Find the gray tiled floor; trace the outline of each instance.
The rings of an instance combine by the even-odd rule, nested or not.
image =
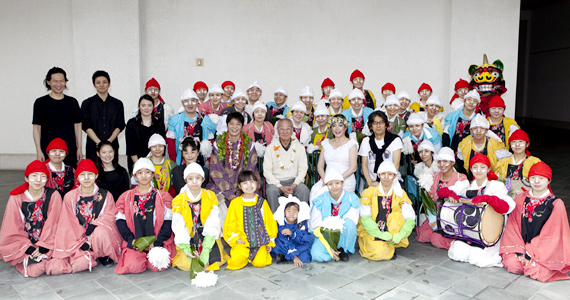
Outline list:
[[[418,243],[413,240],[408,248],[397,250],[398,257],[392,261],[375,262],[362,259],[359,254],[352,255],[348,263],[310,263],[298,270],[291,264],[276,264],[263,268],[248,267],[237,271],[220,270],[218,284],[214,287],[201,289],[191,286],[188,273],[173,269],[157,273],[147,271],[141,274],[121,275],[114,274],[112,268],[96,267],[91,272],[34,278],[25,278],[6,263],[0,263],[0,298],[13,299],[216,299],[423,299],[569,299],[570,282],[541,283],[522,276],[511,274],[500,268],[480,268],[467,264],[450,261],[445,250],[437,249],[432,246]],[[545,136],[542,128],[528,130],[533,142],[530,150],[553,167],[554,177],[552,185],[553,192],[566,201],[570,201],[570,160],[567,156],[570,149],[570,142],[550,138],[554,136],[569,136],[567,131],[551,131]],[[0,202],[2,216],[9,191],[23,181],[22,171],[0,171],[0,195],[6,195]]]

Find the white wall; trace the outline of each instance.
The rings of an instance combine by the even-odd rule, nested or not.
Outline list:
[[[298,0],[276,1],[249,0],[245,1],[119,1],[63,1],[46,3],[42,1],[6,2],[0,14],[0,32],[5,37],[0,62],[11,72],[0,72],[0,81],[5,92],[4,109],[1,113],[2,124],[19,130],[2,130],[2,139],[14,142],[0,144],[0,168],[24,167],[34,152],[31,121],[33,100],[45,93],[40,83],[50,67],[57,65],[66,69],[70,78],[68,94],[81,101],[94,93],[90,75],[97,69],[109,70],[112,80],[111,94],[123,100],[127,113],[135,106],[145,82],[153,76],[160,82],[164,99],[178,109],[180,94],[200,79],[211,85],[232,79],[242,89],[257,79],[263,88],[262,101],[272,101],[274,90],[282,84],[289,90],[289,103],[296,101],[298,93],[304,85],[310,85],[320,98],[320,83],[329,76],[346,95],[350,89],[349,75],[354,69],[359,68],[366,76],[365,88],[370,89],[381,100],[380,87],[388,81],[394,83],[398,91],[406,90],[417,99],[417,89],[422,82],[428,82],[446,104],[453,93],[453,86],[459,77],[468,79],[467,70],[470,64],[481,64],[483,52],[493,61],[499,57],[505,65],[507,115],[513,115],[520,0],[490,1],[447,0],[431,1],[416,0],[410,1],[346,1],[336,0],[302,1]],[[205,58],[205,67],[195,67],[195,58]]]

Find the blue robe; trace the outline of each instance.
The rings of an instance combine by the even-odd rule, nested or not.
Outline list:
[[[178,165],[180,165],[182,158],[182,153],[179,146],[182,141],[184,137],[184,123],[192,123],[196,122],[198,115],[198,111],[196,114],[196,118],[191,119],[187,117],[185,111],[172,116],[168,120],[168,130],[167,137],[170,138],[171,132],[175,135],[176,150],[177,156],[176,158],[170,158],[171,160],[175,160]],[[203,116],[203,119],[201,123],[202,131],[202,136],[201,141],[207,140],[210,134],[215,138],[216,126],[208,116]]]
[[[330,195],[330,192],[327,191],[313,200],[311,211],[316,210],[320,211],[323,220],[332,214],[332,204],[336,204],[341,203],[339,209],[339,215],[345,221],[343,230],[338,243],[337,248],[341,248],[346,252],[354,253],[355,249],[355,244],[357,236],[356,223],[348,218],[344,218],[351,208],[358,210],[360,206],[360,199],[354,193],[345,191],[338,202],[333,199]],[[325,247],[320,240],[316,237],[311,248],[311,256],[313,260],[322,262],[331,260],[332,258]]]
[[[353,119],[358,118],[352,112],[351,108],[348,109],[343,111],[342,114],[347,119],[349,123],[349,127],[347,132],[350,134],[353,130],[352,131],[353,123]],[[363,107],[362,109],[363,123],[363,128],[367,123],[367,121],[369,116],[374,110],[368,107]]]
[[[300,230],[297,224],[290,224],[285,221],[284,225],[278,225],[278,234],[275,240],[276,246],[272,249],[273,254],[283,254],[287,260],[292,261],[296,255],[303,263],[307,263],[311,261],[310,249],[313,243],[314,237],[313,233],[309,233],[306,226],[302,226]],[[289,229],[294,233],[290,236],[286,236],[281,233],[284,229]]]

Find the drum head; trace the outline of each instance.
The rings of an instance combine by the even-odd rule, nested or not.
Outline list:
[[[492,246],[496,244],[499,240],[503,232],[505,221],[505,216],[496,212],[491,206],[487,205],[485,209],[481,218],[481,233],[480,231],[482,242],[487,246]]]

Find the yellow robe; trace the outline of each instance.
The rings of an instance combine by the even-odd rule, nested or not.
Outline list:
[[[246,202],[239,196],[231,201],[223,227],[223,237],[231,248],[231,252],[226,269],[235,270],[240,269],[246,266],[250,261],[254,267],[263,267],[271,264],[272,259],[266,248],[275,246],[274,238],[275,239],[278,231],[277,226],[277,222],[273,219],[273,215],[267,201],[264,200],[262,211],[265,228],[270,240],[269,244],[261,246],[253,260],[249,260],[249,242],[247,238],[247,234],[244,230],[244,224],[243,211],[245,206],[252,206],[256,205],[259,198],[256,195],[256,201]],[[236,243],[239,237],[246,243],[244,244]]]
[[[359,250],[362,257],[372,260],[388,260],[392,258],[396,247],[406,248],[409,244],[408,238],[402,239],[399,244],[393,245],[386,241],[377,240],[365,230],[360,220],[357,226],[357,231]],[[404,224],[405,220],[402,214],[402,205],[405,203],[412,205],[412,203],[404,190],[401,198],[392,191],[391,213],[388,215],[387,222],[388,231],[393,235],[399,232]],[[378,214],[378,196],[391,196],[383,193],[381,186],[377,187],[370,187],[363,191],[360,201],[362,206],[367,205],[371,207],[371,216],[374,221]]]
[[[507,174],[509,164],[514,164],[513,162],[513,158],[511,155],[510,157],[506,157],[498,161],[493,170],[498,177],[504,179],[506,179],[505,178]],[[530,156],[524,161],[522,173],[523,171],[523,177],[528,178],[529,171],[532,166],[537,163],[541,161],[538,157]]]
[[[469,170],[469,164],[470,160],[471,152],[476,150],[475,145],[472,140],[473,140],[473,136],[469,135],[460,142],[458,146],[458,150],[461,150],[462,158],[464,162],[464,166],[465,170]],[[496,140],[492,138],[487,138],[487,156],[489,159],[491,165],[491,169],[494,170],[498,162],[495,152],[505,147],[503,143]]]
[[[211,191],[202,188],[201,198],[193,201],[184,192],[175,197],[172,201],[172,213],[180,213],[184,219],[187,230],[190,237],[193,237],[193,230],[192,211],[187,203],[190,202],[197,202],[201,200],[201,204],[200,219],[202,224],[205,224],[210,214],[211,210],[214,205],[218,205],[218,201],[216,195]],[[190,262],[186,257],[186,255],[182,249],[176,247],[177,252],[172,262],[172,266],[185,271],[190,271]],[[221,237],[217,237],[214,247],[218,247],[221,257],[221,261],[215,263],[210,265],[207,270],[218,270],[221,265],[225,264],[229,256],[224,250]]]

